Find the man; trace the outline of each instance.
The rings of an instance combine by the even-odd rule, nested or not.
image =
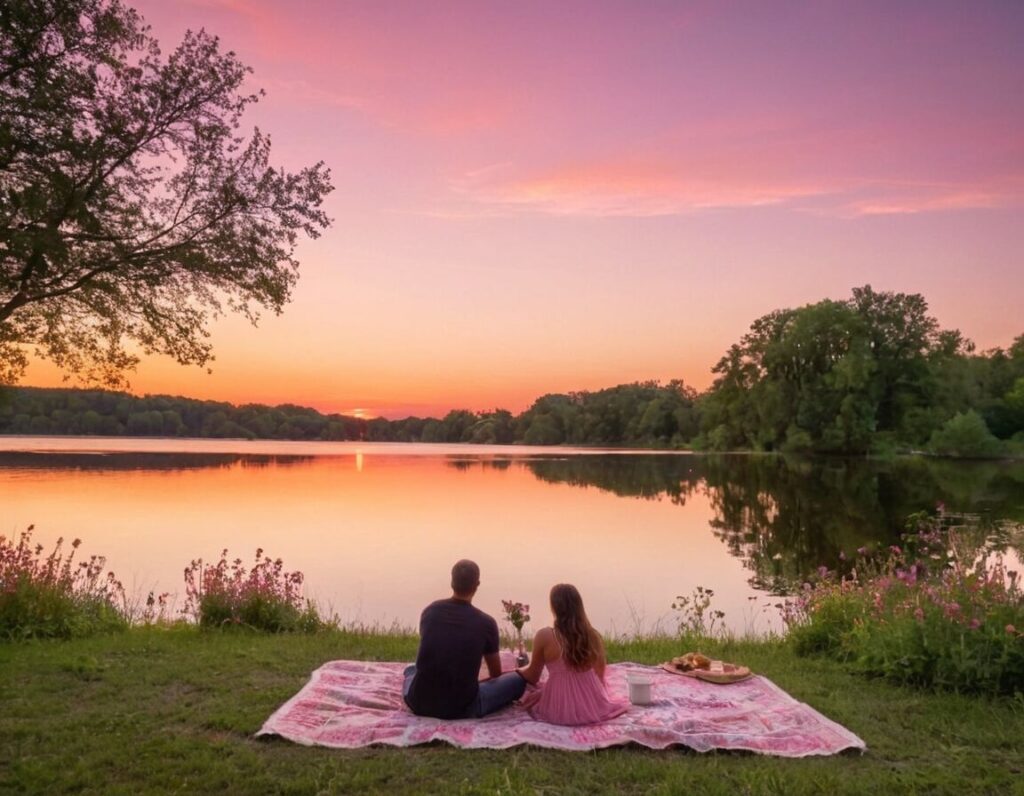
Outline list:
[[[415,665],[406,668],[403,696],[407,705],[415,714],[443,719],[479,718],[500,709],[523,695],[526,685],[525,679],[516,672],[501,674],[498,628],[494,619],[471,605],[480,583],[480,572],[477,563],[465,559],[457,562],[452,569],[452,598],[434,601],[422,613],[420,623],[420,643]],[[486,662],[490,678],[478,683],[481,660]]]

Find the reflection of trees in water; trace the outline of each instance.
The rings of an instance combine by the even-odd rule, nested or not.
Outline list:
[[[684,455],[678,456],[648,455],[589,455],[564,458],[531,459],[522,462],[538,479],[551,483],[565,483],[575,486],[592,486],[625,497],[635,497],[653,500],[668,497],[673,503],[684,505],[688,496],[698,488],[701,479],[700,468],[701,457]]]
[[[779,457],[743,457],[709,457],[706,475],[714,517],[710,523],[715,533],[752,571],[751,584],[758,588],[779,591],[822,564],[835,565],[841,551],[855,551],[859,546],[888,540],[903,523],[891,514],[891,503],[885,499],[886,486],[878,471],[863,461],[837,460],[796,460]]]
[[[259,469],[271,466],[286,466],[309,462],[315,458],[311,456],[288,456],[243,454],[189,453],[123,452],[97,454],[89,453],[51,453],[14,452],[0,454],[0,469],[47,470],[60,471],[65,470],[98,472],[107,471],[159,471],[221,469],[237,465],[242,467]]]
[[[468,458],[462,457],[447,457],[445,460],[446,465],[454,469],[462,471],[467,471],[475,468],[482,469],[508,470],[513,461],[509,458],[490,458],[472,457]]]
[[[950,511],[977,512],[999,518],[1024,519],[1024,465],[1017,463],[977,463],[905,458],[889,462],[840,458],[795,458],[776,456],[634,456],[630,455],[532,459],[518,462],[544,482],[596,487],[623,496],[657,499],[666,497],[681,506],[697,488],[706,491],[713,511],[712,532],[752,571],[751,584],[778,593],[824,564],[835,568],[843,551],[851,557],[860,546],[888,545],[898,540],[909,514],[944,503]]]

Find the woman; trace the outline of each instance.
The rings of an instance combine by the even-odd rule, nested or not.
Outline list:
[[[602,639],[588,621],[578,589],[568,584],[557,584],[549,595],[555,626],[539,630],[534,638],[532,659],[529,665],[517,670],[529,683],[537,684],[545,667],[548,671],[548,679],[540,689],[523,699],[535,719],[561,725],[581,725],[603,721],[622,714],[628,709],[628,701],[609,699],[604,682],[606,661]]]

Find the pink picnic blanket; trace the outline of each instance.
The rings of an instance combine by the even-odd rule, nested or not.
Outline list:
[[[265,722],[257,736],[277,735],[301,744],[353,749],[379,743],[402,747],[442,740],[459,747],[503,749],[523,744],[566,750],[589,750],[632,743],[659,750],[679,744],[704,753],[713,749],[742,750],[784,757],[831,755],[847,749],[865,750],[865,744],[858,736],[793,698],[765,678],[757,675],[739,683],[717,685],[669,673],[659,668],[630,663],[611,664],[606,670],[606,680],[611,696],[627,695],[626,673],[640,671],[652,676],[652,705],[631,707],[624,715],[603,723],[578,727],[556,726],[532,719],[518,703],[482,719],[448,721],[416,716],[407,709],[401,697],[403,663],[332,661],[316,670],[307,684]]]

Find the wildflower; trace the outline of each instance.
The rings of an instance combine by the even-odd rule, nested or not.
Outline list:
[[[914,612],[915,619],[920,623],[924,621],[924,612],[921,607],[917,607]]]
[[[857,550],[858,555],[863,556],[867,555],[869,549],[865,546],[861,546]]]
[[[969,625],[970,629],[974,630],[978,629],[981,625],[981,621],[976,617],[971,620]]]
[[[897,545],[893,545],[889,547],[891,553],[898,556],[902,554],[901,548]]]
[[[1007,624],[1005,628],[1005,632],[1010,635],[1016,635],[1016,629],[1013,624]]]

